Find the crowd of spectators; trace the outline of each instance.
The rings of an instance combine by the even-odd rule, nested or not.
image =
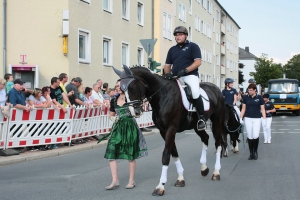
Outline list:
[[[50,86],[45,86],[41,88],[28,89],[23,86],[24,82],[20,79],[14,79],[13,74],[5,74],[4,79],[0,79],[0,108],[9,107],[30,111],[35,108],[42,109],[53,108],[58,110],[62,109],[64,112],[68,112],[68,108],[73,109],[79,106],[91,107],[95,106],[110,107],[110,101],[112,97],[116,95],[116,86],[109,88],[107,83],[103,83],[101,79],[99,79],[90,87],[84,86],[80,77],[74,77],[68,84],[68,76],[66,73],[62,73],[57,77],[51,78]],[[33,150],[31,151],[41,150],[45,151],[49,149],[58,148],[56,144],[52,144],[47,146],[30,147],[26,150]],[[84,143],[90,140],[95,140],[96,138],[91,138],[76,140],[72,140],[72,144],[61,144],[74,146],[74,144]],[[24,152],[26,149],[19,149],[20,152]]]

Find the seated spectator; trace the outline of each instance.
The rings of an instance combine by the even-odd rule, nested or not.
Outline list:
[[[103,83],[103,84],[102,88],[103,86],[102,93],[103,95],[107,92],[108,88],[108,83]]]
[[[6,80],[2,79],[0,79],[0,107],[2,107],[6,105],[6,93],[5,88],[6,84]]]
[[[42,95],[42,90],[38,88],[36,88],[33,93],[33,94],[29,96],[28,102],[30,106],[37,108],[47,108],[47,101]]]

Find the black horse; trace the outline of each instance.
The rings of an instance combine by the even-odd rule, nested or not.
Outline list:
[[[182,99],[179,87],[175,80],[168,80],[161,76],[152,73],[148,68],[142,67],[134,67],[129,69],[127,66],[123,66],[125,70],[122,72],[114,68],[115,72],[121,77],[121,88],[125,93],[127,101],[131,108],[131,113],[136,117],[140,116],[143,112],[142,105],[144,101],[149,101],[152,108],[152,118],[162,137],[165,141],[165,147],[162,156],[162,172],[160,182],[151,195],[158,195],[160,196],[164,194],[164,186],[167,181],[167,171],[171,154],[174,159],[178,174],[178,179],[174,186],[181,187],[185,186],[185,183],[183,175],[183,168],[180,161],[175,142],[175,137],[176,133],[186,130],[194,129],[196,133],[201,139],[203,144],[201,157],[200,161],[201,165],[201,172],[202,176],[206,176],[210,172],[206,164],[206,155],[209,137],[205,130],[199,132],[196,127],[198,119],[196,112],[190,113],[185,109],[182,103]],[[218,87],[211,83],[201,83],[200,85],[206,92],[210,101],[210,109],[205,112],[205,119],[211,119],[213,136],[215,140],[216,156],[215,170],[212,176],[212,180],[220,180],[220,175],[219,171],[221,167],[220,162],[222,147],[224,144],[222,137],[222,133],[224,125],[224,98]]]
[[[230,137],[230,142],[232,146],[232,149],[233,153],[237,153],[239,152],[238,147],[239,139],[239,135],[242,128],[242,125],[239,120],[241,120],[240,119],[236,111],[232,105],[226,104],[225,105],[225,114],[224,129],[223,133],[224,133],[225,146],[224,157],[228,157],[228,151],[227,136],[229,133]]]

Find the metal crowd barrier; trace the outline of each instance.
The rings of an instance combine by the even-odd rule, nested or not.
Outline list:
[[[69,143],[73,140],[97,135],[109,133],[111,129],[112,123],[109,119],[109,112],[108,108],[95,107],[91,108],[79,107],[74,110],[68,108],[65,114],[63,110],[49,109],[34,109],[28,112],[28,111],[12,108],[10,111],[10,117],[6,119],[0,111],[0,149],[23,147],[61,143]],[[137,123],[140,128],[152,126],[153,125],[152,118],[152,111],[147,111],[139,118],[137,118]]]

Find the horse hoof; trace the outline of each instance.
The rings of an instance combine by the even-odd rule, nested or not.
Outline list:
[[[173,185],[176,187],[184,187],[185,185],[185,181],[183,180],[179,181],[181,180],[177,180],[177,182]]]
[[[224,157],[228,157],[228,155],[226,154],[224,154]]]
[[[212,179],[214,181],[218,180],[219,182],[220,180],[220,175],[218,173],[217,175],[213,174]]]
[[[163,196],[164,194],[164,189],[158,189],[160,188],[156,189],[155,189],[152,194],[154,196]]]
[[[203,171],[201,171],[201,175],[203,176],[207,176],[207,175],[209,172],[209,168],[208,167]]]

